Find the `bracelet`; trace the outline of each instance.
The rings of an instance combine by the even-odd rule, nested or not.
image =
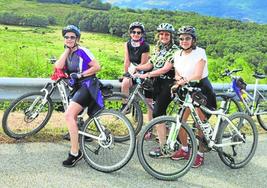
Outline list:
[[[150,73],[149,71],[147,74],[148,78],[151,78]]]

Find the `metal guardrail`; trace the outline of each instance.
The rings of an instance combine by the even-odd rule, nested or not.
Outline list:
[[[0,77],[0,101],[7,100],[13,100],[26,93],[35,91],[39,91],[46,83],[52,81],[48,78],[16,78],[4,77]],[[219,83],[212,83],[212,84],[214,88],[215,92],[223,92],[227,91],[228,88],[229,90],[230,84],[228,83],[223,83],[225,84]],[[109,83],[113,85],[114,89],[114,91],[120,91],[120,88],[121,84],[119,81],[115,80],[101,80],[104,84]],[[257,86],[259,90],[264,90],[265,96],[267,93],[267,84],[262,84]],[[252,91],[254,89],[254,85],[252,84],[248,84],[247,89],[248,91]],[[57,95],[54,97],[59,97],[58,93],[54,94]]]

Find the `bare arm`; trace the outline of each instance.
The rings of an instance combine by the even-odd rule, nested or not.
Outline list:
[[[141,65],[146,64],[148,62],[149,58],[149,52],[145,52],[147,53],[142,53],[141,60]]]
[[[146,73],[147,74],[137,75],[141,78],[145,78],[150,77],[148,78],[153,77],[157,77],[161,75],[166,73],[172,69],[173,65],[172,63],[168,62],[166,62],[164,66],[162,68]],[[153,66],[150,62],[149,64],[152,66]]]
[[[62,69],[64,68],[65,64],[66,61],[68,56],[71,51],[69,48],[65,48],[65,51],[61,54],[60,58],[56,61],[55,66],[55,68]]]
[[[169,62],[168,62],[166,63],[165,63],[163,67],[154,71],[152,71],[148,73],[146,73],[147,75],[147,77],[157,77],[168,72],[169,71],[173,68],[173,64]]]
[[[127,43],[125,43],[124,50],[125,54],[124,52],[124,71],[125,73],[128,72],[128,69],[130,65],[130,61],[129,54],[127,46]]]
[[[202,76],[204,68],[206,61],[202,59],[197,63],[197,64],[195,68],[194,74],[190,75],[190,76],[185,78],[179,75],[179,74],[176,70],[175,76],[176,82],[176,86],[180,85],[184,85],[186,83],[190,81],[197,80],[201,80],[202,78]]]
[[[84,77],[89,76],[96,74],[99,70],[100,72],[101,68],[98,62],[94,59],[89,63],[90,68],[82,73],[83,78]]]
[[[204,70],[204,65],[205,67],[206,61],[203,59],[201,59],[197,64],[195,68],[194,74],[190,75],[187,79],[186,77],[187,81],[197,80],[201,80],[202,79],[202,75]]]
[[[149,70],[153,68],[153,64],[149,61],[143,64],[138,65],[136,68],[136,70],[140,70],[138,71],[142,70],[145,71]]]

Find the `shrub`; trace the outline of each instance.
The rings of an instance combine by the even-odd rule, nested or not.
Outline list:
[[[20,25],[33,26],[44,27],[48,26],[49,22],[47,17],[34,15],[28,15],[26,16],[21,20]]]
[[[16,14],[17,13],[9,12],[2,12],[4,13],[0,13],[0,22],[1,24],[14,25],[19,25],[19,24],[23,18],[23,17]]]

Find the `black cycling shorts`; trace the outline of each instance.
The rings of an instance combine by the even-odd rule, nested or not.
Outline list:
[[[171,102],[172,101],[171,92],[171,88],[173,84],[173,81],[174,80],[157,78],[154,84],[154,88],[153,97],[154,103],[153,118],[164,115],[166,115],[166,111],[168,106]]]
[[[91,116],[96,112],[100,110],[101,108],[96,102],[93,98],[88,90],[84,85],[77,90],[71,98],[71,101],[73,101],[79,104],[84,108],[88,107],[88,115]]]

